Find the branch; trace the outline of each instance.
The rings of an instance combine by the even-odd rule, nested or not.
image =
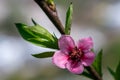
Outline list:
[[[86,67],[86,68],[92,76],[94,79],[95,80],[102,80],[101,76],[100,76],[92,66],[88,66],[90,67]]]
[[[55,4],[51,4],[49,3],[45,0],[35,0],[35,1],[41,8],[52,22],[59,31],[61,34],[65,34],[64,28],[58,16]],[[86,67],[86,68],[92,76],[93,76],[94,80],[102,80],[101,76],[100,76],[92,66],[88,66],[90,67]]]
[[[59,31],[61,34],[65,34],[64,28],[58,16],[57,11],[55,5],[56,4],[50,4],[46,2],[48,1],[44,0],[35,0],[35,1],[41,8],[49,18]]]

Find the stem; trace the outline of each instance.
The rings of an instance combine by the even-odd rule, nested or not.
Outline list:
[[[41,8],[52,22],[59,31],[61,34],[65,34],[64,28],[58,16],[55,4],[50,4],[45,0],[35,0],[35,1]]]
[[[86,67],[86,68],[92,76],[94,80],[102,80],[101,76],[100,76],[92,66],[88,66],[90,67]]]

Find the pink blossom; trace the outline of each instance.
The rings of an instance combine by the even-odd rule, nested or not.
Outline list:
[[[84,71],[84,67],[86,66],[90,66],[93,62],[95,57],[95,55],[91,50],[93,47],[93,42],[91,37],[80,39],[82,40],[79,40],[77,45],[75,45],[74,41],[71,36],[67,35],[62,35],[59,40],[58,43],[60,50],[56,51],[54,55],[53,56],[52,60],[54,64],[60,68],[65,69],[65,68],[69,70],[71,72],[75,74],[80,74]]]

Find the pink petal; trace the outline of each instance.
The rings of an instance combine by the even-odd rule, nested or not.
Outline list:
[[[75,46],[75,45],[74,41],[71,36],[67,35],[62,35],[59,40],[58,42],[60,50],[61,50],[66,53],[66,52],[70,52]]]
[[[64,69],[65,68],[67,68],[65,66],[68,61],[67,62],[68,56],[60,51],[56,51],[52,58],[52,62],[57,66]]]
[[[84,70],[84,68],[82,64],[78,62],[77,63],[73,63],[69,62],[66,64],[66,68],[72,73],[77,74],[81,74]]]
[[[95,58],[95,54],[92,52],[88,52],[90,53],[85,53],[82,58],[81,61],[84,66],[90,66],[93,62]]]
[[[83,50],[84,51],[90,51],[88,50],[92,49],[93,45],[93,42],[91,37],[87,37],[89,38],[84,38],[80,40],[79,40],[78,44],[78,48]]]

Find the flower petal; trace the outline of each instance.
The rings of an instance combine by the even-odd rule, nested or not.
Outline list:
[[[71,36],[67,35],[62,35],[58,42],[60,50],[61,50],[66,53],[66,52],[70,52],[75,46],[74,40],[73,40]]]
[[[89,38],[84,38],[80,40],[79,40],[78,44],[78,48],[83,50],[84,51],[90,51],[88,50],[92,49],[93,45],[93,42],[91,37],[87,37]]]
[[[65,66],[67,62],[68,58],[68,56],[60,51],[56,51],[52,58],[52,62],[57,66],[64,69],[65,68],[67,68]]]
[[[73,62],[69,62],[66,64],[66,68],[72,73],[77,74],[81,74],[84,70],[84,69],[83,65],[79,62],[71,63]]]
[[[85,53],[81,59],[82,64],[85,66],[90,66],[93,62],[95,58],[95,54],[92,52],[88,52],[90,53]]]

